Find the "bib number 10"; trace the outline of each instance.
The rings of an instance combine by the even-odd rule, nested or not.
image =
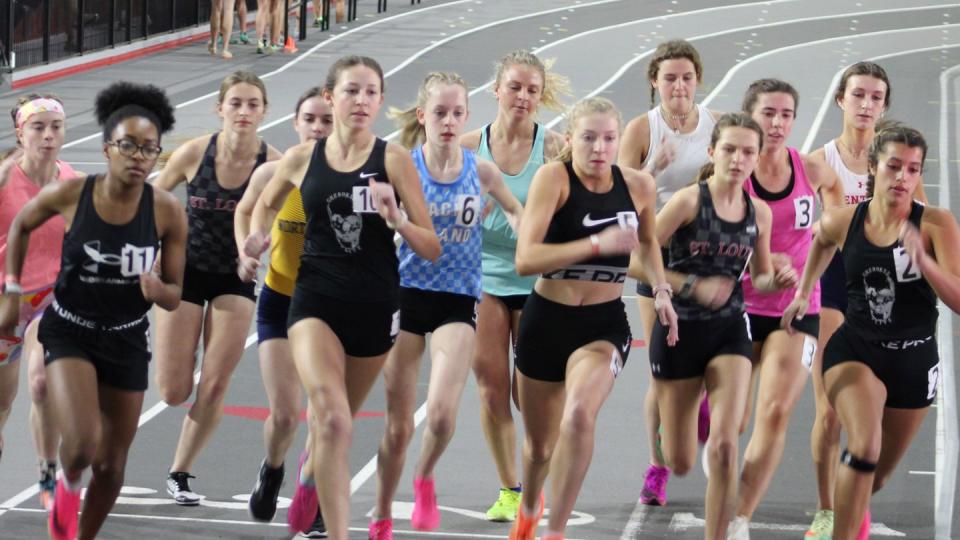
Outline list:
[[[483,204],[482,197],[475,195],[459,195],[455,202],[455,207],[457,211],[457,216],[456,225],[463,227],[471,227],[476,225],[482,215],[482,208]]]
[[[352,204],[354,213],[374,213],[378,212],[376,201],[373,196],[373,193],[369,186],[354,186],[352,192]]]

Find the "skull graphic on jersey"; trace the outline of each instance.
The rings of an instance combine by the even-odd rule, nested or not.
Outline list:
[[[348,194],[343,193],[328,199],[327,208],[331,227],[340,246],[346,253],[354,253],[360,251],[360,239],[363,223],[361,215],[354,213],[352,200]]]
[[[863,274],[864,289],[873,322],[884,326],[892,322],[892,312],[895,300],[895,282],[887,269],[880,267],[870,267]]]

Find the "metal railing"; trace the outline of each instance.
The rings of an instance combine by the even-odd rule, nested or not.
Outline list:
[[[198,27],[209,23],[211,0],[8,0],[0,3],[0,77],[16,69],[43,64],[156,36]],[[302,41],[306,36],[307,6],[311,0],[285,0],[286,8],[284,21],[285,33],[297,34]],[[322,0],[322,30],[329,30],[331,0]],[[357,19],[357,0],[346,0],[348,22]],[[289,28],[290,10],[299,8],[299,23],[296,29]],[[377,14],[387,10],[387,0],[377,0]],[[256,0],[246,0],[250,12],[256,11]],[[411,5],[419,4],[421,0],[411,0]]]

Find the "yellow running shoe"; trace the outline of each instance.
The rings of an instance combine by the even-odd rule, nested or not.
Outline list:
[[[813,521],[809,529],[805,534],[805,540],[831,540],[833,534],[834,522],[834,512],[831,510],[818,510],[815,514]]]
[[[515,520],[519,508],[521,497],[521,493],[512,489],[505,488],[501,488],[497,500],[486,513],[487,519],[494,522],[510,522]]]

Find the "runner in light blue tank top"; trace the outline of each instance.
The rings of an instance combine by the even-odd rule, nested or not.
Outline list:
[[[441,524],[433,470],[452,438],[461,396],[470,372],[476,335],[477,307],[482,295],[481,278],[482,218],[486,193],[505,210],[506,227],[517,228],[522,218],[523,207],[506,186],[497,165],[477,158],[474,151],[461,147],[460,136],[468,117],[466,84],[458,75],[442,71],[427,74],[414,107],[391,111],[400,126],[399,140],[411,151],[431,220],[443,250],[434,263],[415,255],[405,243],[399,249],[400,292],[399,334],[383,368],[388,411],[377,467],[377,497],[368,531],[369,540],[390,540],[393,536],[392,503],[403,472],[405,454],[411,440],[419,368],[426,346],[426,334],[430,334],[430,384],[427,399],[428,416],[413,481],[414,504],[409,523],[416,530],[433,531]]]
[[[466,295],[479,299],[481,295],[481,259],[482,233],[478,227],[484,206],[474,152],[462,149],[463,165],[459,178],[450,183],[438,182],[431,176],[424,160],[423,147],[417,147],[411,153],[420,177],[422,187],[434,227],[441,242],[442,250],[440,258],[435,262],[428,261],[416,255],[404,241],[399,250],[401,287]],[[513,232],[498,205],[495,210],[503,219],[509,232]]]
[[[519,276],[515,269],[516,235],[511,229],[503,212],[499,207],[495,207],[483,221],[483,291],[494,296],[526,295],[530,293],[537,276]],[[528,160],[522,171],[516,175],[503,174],[504,180],[511,192],[521,203],[525,205],[528,189],[535,173],[544,162],[544,135],[547,129],[536,123],[534,140]],[[488,141],[490,126],[488,123],[481,131],[480,142],[476,156],[494,162]]]

